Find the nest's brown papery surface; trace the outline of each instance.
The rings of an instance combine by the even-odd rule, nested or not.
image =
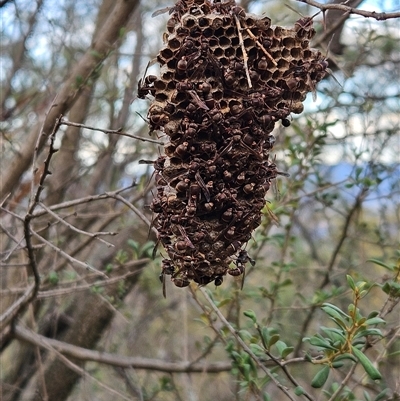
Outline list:
[[[253,231],[261,224],[261,211],[265,204],[265,195],[278,172],[269,155],[275,141],[271,133],[276,122],[282,120],[285,126],[290,113],[302,113],[304,98],[326,74],[327,62],[321,53],[309,47],[309,41],[315,33],[311,18],[302,18],[290,29],[271,25],[270,18],[246,13],[232,2],[223,3],[198,0],[180,0],[170,11],[164,46],[156,57],[160,65],[160,76],[148,75],[139,85],[139,98],[151,94],[154,98],[148,113],[150,128],[165,133],[169,139],[164,154],[154,162],[157,193],[150,208],[158,215],[155,221],[159,239],[169,257],[162,261],[162,278],[168,274],[177,287],[187,286],[191,279],[200,284],[214,283],[219,286],[227,273],[236,276],[243,274],[246,262],[252,262],[244,249]]]

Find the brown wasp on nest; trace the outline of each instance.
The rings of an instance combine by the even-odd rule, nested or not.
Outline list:
[[[139,82],[138,96],[143,98],[150,93],[154,98],[147,114],[151,130],[159,130],[169,137],[169,142],[165,147],[165,153],[154,162],[157,193],[151,205],[153,212],[157,214],[155,224],[159,239],[168,255],[162,262],[161,280],[168,274],[176,286],[185,287],[193,280],[203,286],[213,281],[217,285],[222,284],[224,275],[238,276],[244,274],[246,262],[254,263],[243,249],[254,231],[261,224],[261,211],[265,204],[265,196],[272,181],[279,173],[269,155],[275,140],[271,132],[279,119],[287,127],[289,113],[301,113],[306,93],[315,91],[315,84],[325,76],[328,63],[321,53],[309,47],[309,41],[315,34],[311,18],[302,18],[290,29],[271,25],[270,18],[247,13],[233,1],[181,0],[172,7],[155,14],[168,10],[171,16],[168,20],[164,46],[156,57],[161,67],[159,76],[149,75]]]

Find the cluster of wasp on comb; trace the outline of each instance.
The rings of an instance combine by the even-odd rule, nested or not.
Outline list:
[[[301,113],[306,93],[315,91],[315,84],[325,76],[328,63],[321,53],[309,47],[309,41],[315,34],[311,18],[301,18],[292,29],[271,25],[271,19],[265,16],[260,17],[247,13],[232,1],[223,2],[206,0],[180,0],[168,10],[170,14],[164,39],[165,44],[156,58],[160,66],[160,76],[149,75],[139,82],[138,95],[141,99],[150,93],[154,98],[147,114],[151,131],[158,130],[168,136],[169,141],[165,146],[165,153],[154,162],[157,193],[150,207],[156,215],[155,224],[159,239],[169,257],[162,260],[161,278],[164,284],[166,274],[178,288],[188,286],[191,279],[202,286],[212,282],[219,286],[227,273],[233,276],[244,275],[246,262],[254,263],[244,249],[253,232],[260,224],[266,194],[272,181],[279,173],[276,166],[269,156],[276,139],[271,133],[277,120],[287,127],[289,113]]]

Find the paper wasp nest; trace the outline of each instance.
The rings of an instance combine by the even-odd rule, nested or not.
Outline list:
[[[309,48],[309,41],[315,33],[311,18],[302,18],[290,29],[271,25],[271,19],[246,13],[231,1],[223,3],[204,0],[180,0],[170,10],[164,46],[156,57],[161,67],[160,76],[149,75],[139,85],[139,97],[144,98],[148,93],[154,97],[148,115],[151,130],[158,130],[169,136],[169,142],[165,147],[165,154],[154,162],[157,193],[150,207],[158,215],[155,222],[159,239],[169,257],[162,262],[162,278],[169,274],[174,284],[180,287],[188,286],[191,280],[204,285],[213,281],[219,286],[227,273],[234,276],[243,275],[246,262],[255,263],[248,257],[244,248],[252,233],[261,224],[261,211],[265,204],[265,196],[278,170],[269,155],[275,140],[271,133],[276,122],[282,120],[286,126],[290,113],[301,113],[307,92],[314,91],[316,83],[323,78],[328,65],[321,53]]]

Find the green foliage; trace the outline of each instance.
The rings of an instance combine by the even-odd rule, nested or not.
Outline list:
[[[307,354],[305,360],[319,367],[309,382],[312,388],[319,389],[325,387],[329,380],[332,369],[350,370],[352,364],[360,364],[370,379],[374,381],[382,379],[382,375],[365,353],[370,342],[383,337],[382,331],[375,326],[385,324],[385,320],[380,317],[378,311],[372,311],[365,315],[360,311],[360,305],[371,289],[371,284],[365,281],[355,281],[352,276],[346,275],[347,285],[352,294],[352,301],[345,310],[331,303],[326,302],[322,304],[320,308],[329,320],[333,322],[335,326],[320,326],[320,332],[302,340],[311,345],[313,350]],[[239,382],[242,389],[248,391],[261,388],[265,384],[270,382],[271,376],[261,374],[257,363],[271,362],[270,374],[280,381],[284,379],[285,374],[291,377],[289,373],[282,368],[289,359],[295,348],[282,339],[280,330],[262,324],[258,315],[253,309],[247,309],[243,313],[249,324],[246,329],[242,328],[237,332],[240,339],[246,343],[248,348],[236,347],[234,341],[229,341],[226,350],[233,361],[233,373],[239,377]],[[341,394],[340,399],[358,400],[355,394],[346,387],[332,382],[330,390],[323,391],[330,396]],[[292,376],[293,389],[294,394],[301,395],[305,394],[304,385],[297,382]],[[317,350],[318,356],[313,356]],[[366,400],[370,397],[367,392]],[[282,370],[275,369],[280,366]]]
[[[132,257],[136,259],[143,258],[141,257],[146,257],[150,258],[152,255],[153,250],[155,245],[153,241],[148,241],[141,246],[138,242],[130,238],[127,242],[132,251]]]
[[[328,378],[330,372],[330,368],[329,366],[325,366],[320,370],[319,370],[312,380],[311,382],[311,386],[315,388],[321,388],[326,382]]]
[[[365,371],[372,380],[378,380],[383,377],[364,353],[367,345],[367,337],[382,337],[383,335],[381,331],[374,326],[385,323],[383,319],[378,316],[379,312],[373,311],[367,316],[362,315],[358,306],[361,299],[367,295],[369,285],[365,281],[355,282],[351,276],[347,274],[347,283],[353,293],[353,302],[348,307],[347,313],[335,305],[328,303],[324,303],[321,308],[329,317],[334,322],[337,327],[320,327],[323,334],[317,333],[313,337],[303,339],[324,353],[324,358],[310,358],[312,363],[325,365],[316,375],[312,382],[312,386],[318,388],[323,386],[328,379],[330,368],[339,368],[343,366],[342,360],[358,361],[363,367]]]
[[[51,284],[54,285],[58,284],[59,280],[59,276],[57,272],[55,271],[51,271],[48,276],[48,279]]]

